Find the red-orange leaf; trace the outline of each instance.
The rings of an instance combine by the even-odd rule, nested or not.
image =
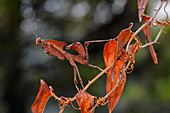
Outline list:
[[[90,113],[91,108],[94,106],[94,96],[93,96],[86,92],[84,92],[80,90],[78,94],[77,93],[76,98],[77,102],[81,109],[81,113]]]
[[[148,40],[148,43],[152,42],[151,37],[151,30],[150,25],[151,27],[151,22],[143,29],[144,33]],[[158,60],[157,55],[153,47],[153,45],[149,45],[149,47],[152,58],[154,62],[154,63],[158,64]],[[144,20],[143,24],[144,24],[149,20],[150,20],[151,17],[149,17],[145,15],[144,16]]]
[[[146,7],[146,5],[148,1],[149,0],[138,0],[138,10],[139,20],[141,23],[143,15]]]
[[[40,82],[40,86],[39,91],[37,95],[36,99],[32,106],[32,112],[35,113],[43,113],[45,107],[48,100],[51,96],[51,93],[46,83],[44,82],[46,81],[41,80]]]
[[[131,32],[132,34],[131,29],[132,25],[133,27],[133,23],[130,23],[129,27],[130,25],[130,27],[121,31],[118,37],[118,48],[117,52],[119,53],[120,51],[131,37],[132,36]]]
[[[122,60],[117,60],[116,63],[114,68],[114,72],[112,76],[111,71],[111,70],[110,68],[107,72],[107,78],[106,89],[108,94],[113,88],[114,88],[116,84],[118,79],[120,79],[122,81],[116,89],[109,95],[107,99],[108,99],[109,111],[109,113],[111,113],[116,105],[121,95],[124,88],[124,87],[126,80],[126,75],[124,72],[120,78],[121,69],[122,71],[124,68],[124,64]],[[116,56],[116,52],[117,42],[114,40],[113,40],[109,42],[105,45],[103,54],[106,67],[107,67],[113,63],[117,59],[114,58],[116,58],[115,54]]]
[[[115,59],[116,55],[115,57],[117,42],[114,40],[109,41],[111,42],[106,43],[104,48],[103,55],[105,62],[105,66],[107,67],[113,63]],[[111,71],[111,67],[109,70],[106,71],[109,72]]]

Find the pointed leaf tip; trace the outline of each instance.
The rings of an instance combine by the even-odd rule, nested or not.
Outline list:
[[[41,79],[40,82],[40,86],[39,91],[36,97],[35,101],[32,106],[31,108],[33,113],[43,113],[45,107],[47,102],[51,95],[51,93],[49,89],[47,84],[46,84],[44,80]]]
[[[152,42],[151,35],[151,21],[143,30],[144,33],[147,38],[148,42],[148,43]],[[155,64],[158,64],[158,60],[157,55],[154,49],[153,45],[149,45],[149,49],[153,60]],[[152,18],[146,15],[144,15],[144,18],[143,25],[148,21]]]
[[[146,5],[148,1],[149,0],[138,0],[138,10],[139,20],[141,23],[143,15],[146,7]]]

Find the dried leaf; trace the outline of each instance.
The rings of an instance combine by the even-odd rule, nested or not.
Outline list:
[[[121,70],[125,69],[121,67],[125,65],[121,64],[124,63],[120,60],[119,59],[116,63],[114,71],[115,78],[113,81],[112,78],[109,76],[112,76],[110,72],[109,74],[108,72],[107,77],[106,90],[108,94],[113,88],[114,88],[117,82],[118,78],[122,81],[120,82],[118,87],[116,87],[114,91],[109,95],[107,99],[108,99],[109,113],[111,113],[115,107],[117,103],[118,102],[121,95],[123,91],[125,83],[126,83],[126,75],[125,71],[122,75],[121,74]],[[121,76],[120,78],[120,74]]]
[[[141,23],[143,15],[146,7],[146,5],[148,1],[149,0],[138,0],[138,10],[139,20]]]
[[[151,22],[143,29],[144,33],[148,40],[148,43],[152,42],[151,37],[151,30],[150,25],[151,27]],[[149,47],[152,58],[154,62],[154,63],[158,64],[158,60],[157,55],[153,47],[153,45],[149,45]],[[145,15],[144,16],[144,20],[143,24],[144,24],[149,20],[150,20],[151,17],[149,17]]]
[[[109,41],[111,42],[106,43],[104,48],[103,55],[105,62],[105,66],[107,67],[113,63],[115,59],[116,55],[115,57],[116,53],[115,55],[116,51],[117,42],[114,40]],[[106,71],[108,72],[112,71],[111,70],[111,68]]]
[[[124,68],[124,64],[122,60],[117,60],[116,63],[115,64],[113,76],[111,73],[111,69],[110,68],[107,72],[107,78],[106,89],[108,94],[113,88],[114,88],[116,84],[118,79],[121,79],[122,82],[118,84],[120,85],[109,95],[107,99],[108,99],[109,111],[109,113],[111,113],[116,105],[121,95],[124,88],[125,83],[126,79],[126,75],[124,72],[120,77],[122,71]],[[113,63],[116,59],[115,60],[116,56],[116,52],[117,42],[114,40],[113,40],[109,42],[105,45],[103,54],[106,67],[107,67]]]
[[[37,95],[36,99],[31,108],[32,108],[32,112],[35,113],[43,113],[45,107],[48,100],[51,96],[51,93],[46,83],[42,80],[40,82],[40,86],[39,91]]]
[[[93,96],[86,92],[84,92],[80,90],[78,94],[76,95],[76,99],[78,104],[81,109],[81,113],[90,113],[90,111],[94,105],[94,96]]]
[[[132,36],[132,32],[131,29],[133,25],[133,23],[130,23],[129,28],[125,29],[121,31],[118,37],[118,48],[117,52],[119,53],[120,51],[131,37]]]

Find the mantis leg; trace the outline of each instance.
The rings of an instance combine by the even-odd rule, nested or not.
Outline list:
[[[99,67],[88,63],[86,65],[90,67],[96,68],[97,69],[101,71],[102,71],[104,70]]]
[[[83,82],[80,75],[77,65],[72,66],[74,67],[74,80],[76,87],[77,88],[78,88],[77,85],[78,81],[77,83],[76,77],[76,73],[78,76],[79,80],[82,87],[83,89],[84,87]]]
[[[103,42],[107,42],[113,39],[109,39],[105,40],[99,40],[87,41],[84,43],[84,45],[86,53],[86,58],[88,62],[89,60],[88,47],[90,43]]]
[[[79,89],[77,85],[78,83],[76,75],[76,70],[73,66],[74,74],[74,83],[77,90],[79,91]]]
[[[117,37],[113,39],[101,40],[96,40],[90,41],[86,41],[84,44],[86,55],[86,60],[89,61],[88,47],[90,43],[95,43],[102,42],[106,42],[116,39]],[[104,70],[100,68],[100,67],[92,65],[92,64],[87,63],[86,65],[90,67],[96,68],[97,69],[101,71],[102,71]]]

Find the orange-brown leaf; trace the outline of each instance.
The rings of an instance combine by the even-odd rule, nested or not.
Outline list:
[[[81,113],[90,113],[91,108],[94,106],[94,96],[93,96],[86,92],[84,92],[80,90],[78,94],[76,95],[76,99],[78,104],[81,109]]]
[[[40,82],[40,86],[39,91],[36,97],[35,101],[32,106],[32,112],[35,113],[43,113],[45,107],[47,102],[51,95],[51,93],[46,83],[44,82],[46,81],[41,80]]]
[[[143,30],[144,33],[148,40],[148,43],[152,42],[151,37],[151,30],[150,25],[151,27],[151,21]],[[154,63],[158,64],[158,60],[157,55],[153,47],[153,45],[149,45],[150,52],[153,60],[154,62]],[[145,15],[144,16],[144,20],[143,24],[144,24],[149,20],[150,20],[151,17],[149,17]]]
[[[132,25],[133,27],[133,23],[130,23],[130,27],[121,31],[118,37],[118,47],[117,51],[119,54],[120,51],[131,37],[132,36],[131,32],[132,34],[131,29]]]
[[[124,87],[126,80],[126,75],[124,72],[120,78],[121,69],[122,71],[124,68],[124,64],[122,60],[117,60],[114,68],[114,72],[112,76],[111,71],[111,70],[110,68],[107,72],[107,77],[106,90],[108,94],[113,88],[114,88],[116,84],[118,79],[121,79],[122,82],[118,84],[120,85],[109,95],[107,99],[108,99],[109,113],[111,113],[116,105],[121,95],[124,88]],[[116,52],[117,42],[114,40],[111,41],[105,44],[104,50],[103,54],[106,67],[107,67],[113,63],[114,61],[115,63],[116,57]]]
[[[106,68],[107,67],[113,63],[115,59],[116,55],[115,57],[116,53],[115,55],[116,51],[117,42],[114,40],[109,41],[111,42],[106,43],[104,48],[103,55],[105,63]],[[108,73],[111,69],[111,68],[107,71]]]
[[[111,113],[115,107],[117,103],[118,102],[121,95],[123,91],[125,83],[126,83],[126,73],[124,72],[121,76],[120,78],[121,71],[121,70],[125,69],[121,67],[124,67],[124,64],[121,63],[124,63],[120,60],[119,59],[116,63],[114,70],[114,73],[115,77],[113,81],[112,77],[111,72],[107,73],[107,77],[106,90],[108,94],[115,86],[117,82],[117,81],[119,77],[119,81],[120,80],[122,81],[120,82],[118,87],[116,87],[114,91],[109,95],[107,99],[108,99],[109,113]]]
[[[146,5],[148,1],[149,0],[138,0],[138,10],[139,20],[141,23],[143,15],[146,7]]]

